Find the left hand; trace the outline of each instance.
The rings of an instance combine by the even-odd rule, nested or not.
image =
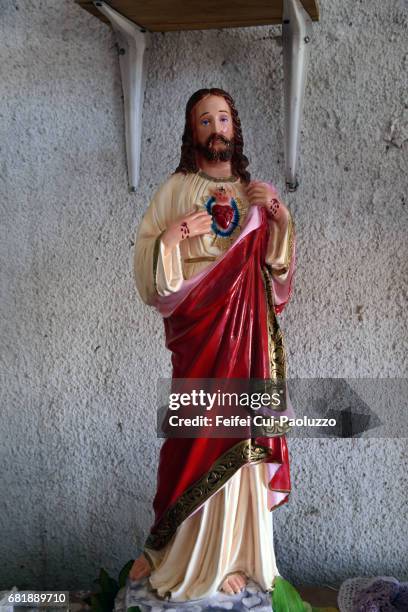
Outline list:
[[[288,210],[279,197],[277,190],[271,185],[269,183],[257,181],[251,181],[246,190],[248,199],[251,205],[258,205],[263,206],[267,209],[268,216],[279,223],[286,221],[288,214]]]

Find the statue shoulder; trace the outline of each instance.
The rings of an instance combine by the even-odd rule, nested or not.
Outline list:
[[[163,197],[167,200],[170,194],[183,188],[186,180],[186,175],[179,173],[174,173],[169,176],[164,182],[159,185],[154,194],[152,200],[159,200],[163,199]]]
[[[161,183],[151,197],[150,202],[142,218],[150,219],[154,219],[157,224],[162,226],[169,222],[179,211],[179,205],[184,199],[182,196],[186,187],[186,176],[180,173],[170,175],[162,184]]]

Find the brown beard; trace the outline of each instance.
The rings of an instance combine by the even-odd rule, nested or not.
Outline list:
[[[195,144],[195,150],[199,153],[203,155],[208,161],[230,161],[232,158],[234,150],[234,140],[232,139],[230,140],[219,134],[213,134],[209,136],[205,145],[198,143]],[[226,149],[218,151],[214,149],[209,145],[214,144],[218,141],[226,145]]]

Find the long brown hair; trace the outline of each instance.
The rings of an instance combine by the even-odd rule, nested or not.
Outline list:
[[[185,126],[182,141],[180,162],[174,173],[194,173],[199,170],[196,160],[196,156],[192,122],[192,111],[195,105],[202,99],[208,95],[220,96],[227,102],[230,108],[233,123],[234,141],[234,149],[231,161],[232,170],[233,174],[239,176],[244,183],[249,183],[250,179],[250,174],[246,169],[249,164],[247,157],[243,153],[243,140],[240,120],[233,99],[228,93],[221,89],[217,88],[205,88],[197,91],[191,96],[187,103],[185,117]]]

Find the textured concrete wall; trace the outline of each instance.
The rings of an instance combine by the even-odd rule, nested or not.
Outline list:
[[[253,176],[274,181],[284,195],[282,131],[282,54],[280,28],[272,27],[153,35],[144,110],[141,181],[137,194],[127,192],[121,88],[118,62],[111,30],[68,0],[1,0],[1,148],[2,264],[1,268],[3,357],[0,444],[0,587],[88,588],[101,565],[114,573],[138,551],[152,520],[151,503],[155,488],[155,466],[160,443],[155,437],[154,387],[157,377],[171,373],[160,317],[140,302],[134,288],[131,269],[133,233],[153,191],[177,165],[183,121],[183,107],[188,96],[200,86],[221,86],[233,94],[240,112]],[[290,377],[394,377],[407,375],[407,136],[407,10],[405,1],[321,0],[321,24],[315,26],[302,141],[301,188],[285,198],[294,215],[298,236],[298,266],[294,298],[281,319],[288,349]],[[275,512],[276,547],[281,574],[299,582],[338,583],[345,577],[364,573],[391,574],[408,579],[407,441],[406,440],[291,440],[293,491],[289,505]]]

